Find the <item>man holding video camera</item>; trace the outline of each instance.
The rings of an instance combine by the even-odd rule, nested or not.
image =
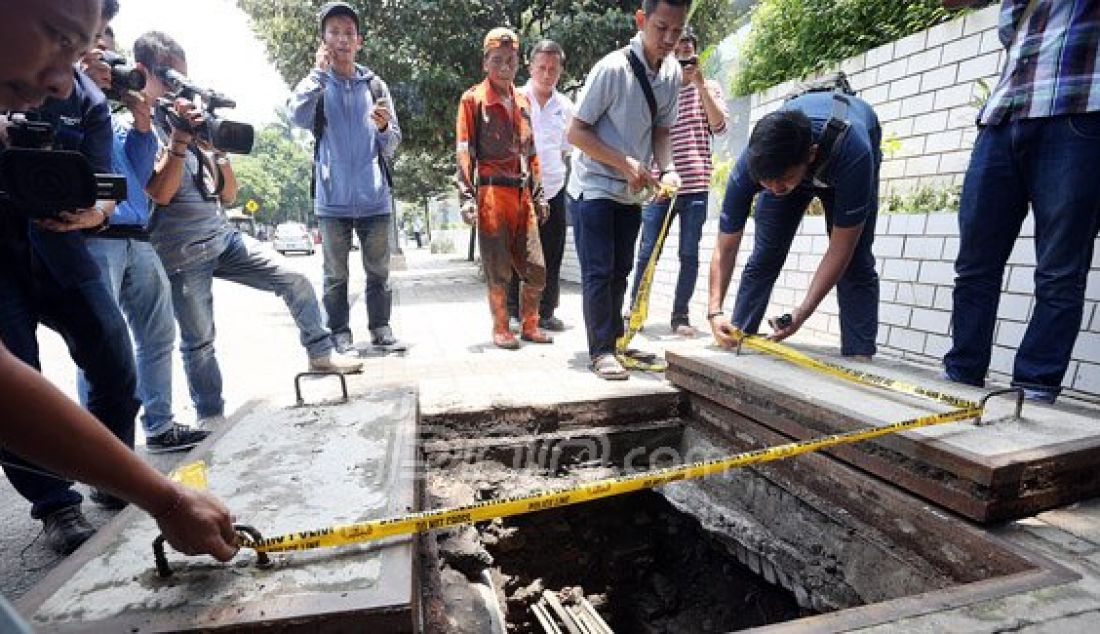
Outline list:
[[[152,102],[163,95],[141,92],[148,83],[149,69],[141,65],[129,66],[115,51],[113,36],[106,24],[98,37],[97,46],[83,57],[81,67],[112,100],[123,103],[132,115],[132,123],[113,115],[113,170],[127,177],[127,199],[120,202],[104,227],[88,237],[87,247],[99,267],[102,280],[127,318],[134,341],[137,373],[137,392],[143,407],[142,421],[145,433],[147,450],[153,453],[186,450],[201,442],[210,432],[189,428],[174,421],[172,410],[172,351],[175,333],[169,282],[159,259],[149,242],[148,229],[150,203],[144,188],[152,173],[159,145],[152,129]],[[104,0],[104,16],[109,22],[119,10],[119,0]],[[82,373],[78,381],[83,402],[87,402],[87,385]]]
[[[167,272],[172,289],[173,308],[180,328],[181,349],[190,390],[199,419],[221,417],[224,410],[221,372],[215,356],[212,285],[214,276],[279,295],[286,303],[299,328],[301,344],[307,349],[309,371],[351,373],[360,371],[363,364],[332,356],[333,343],[322,323],[320,307],[308,278],[278,265],[253,241],[245,239],[224,217],[221,205],[233,203],[238,188],[226,150],[247,151],[246,147],[223,147],[221,132],[243,127],[223,120],[216,126],[209,107],[229,100],[194,86],[187,78],[186,52],[171,37],[155,31],[139,37],[134,46],[136,62],[155,71],[149,78],[150,93],[170,95],[158,103],[155,124],[164,146],[146,190],[157,206],[149,224],[151,240]],[[202,94],[205,110],[182,94]]]
[[[98,268],[88,252],[82,231],[103,226],[115,204],[101,200],[90,208],[62,211],[8,204],[0,216],[4,246],[0,274],[0,339],[15,356],[32,367],[40,367],[36,329],[40,322],[57,331],[65,340],[75,363],[85,372],[88,382],[88,410],[125,444],[133,446],[134,419],[139,406],[135,396],[135,372],[130,341],[122,315],[99,278]],[[58,88],[44,106],[27,114],[27,121],[41,123],[43,135],[33,143],[81,153],[96,173],[111,173],[112,131],[108,106],[104,95],[87,76],[69,67],[71,91]],[[72,488],[72,483],[3,451],[4,471],[15,489],[32,504],[31,516],[43,521],[47,544],[58,553],[69,554],[95,532],[80,510],[82,496]],[[94,501],[117,507],[118,499],[102,491],[94,491]],[[42,182],[57,167],[45,161],[35,167]],[[17,125],[6,130],[9,141],[18,138],[22,126]],[[78,41],[67,36],[64,43],[74,48],[72,55],[80,52]],[[57,24],[72,16],[53,8]],[[71,174],[59,172],[52,177],[67,183]]]

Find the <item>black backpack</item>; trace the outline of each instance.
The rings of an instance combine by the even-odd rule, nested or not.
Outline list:
[[[314,122],[312,129],[314,140],[314,151],[311,175],[310,194],[312,198],[316,198],[317,163],[319,159],[320,144],[327,125],[327,121],[324,111],[324,94],[323,89],[316,106]],[[380,150],[377,154],[377,159],[385,182],[393,194],[393,179],[391,165]],[[372,97],[376,103],[385,97],[381,79],[376,75],[370,75],[369,86]],[[392,108],[392,98],[390,102]]]

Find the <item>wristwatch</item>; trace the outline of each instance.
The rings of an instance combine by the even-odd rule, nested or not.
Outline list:
[[[706,318],[709,321],[715,317],[725,315],[724,311],[720,310],[707,313]]]

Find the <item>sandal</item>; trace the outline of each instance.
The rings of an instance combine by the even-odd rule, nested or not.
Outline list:
[[[614,354],[607,353],[598,356],[591,362],[591,371],[604,380],[625,380],[629,378],[627,370],[619,363]]]

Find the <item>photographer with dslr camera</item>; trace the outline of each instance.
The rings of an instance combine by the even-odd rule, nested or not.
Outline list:
[[[0,440],[6,452],[14,452],[46,468],[108,490],[136,504],[153,515],[171,545],[187,554],[208,553],[225,562],[236,552],[230,514],[221,503],[207,493],[190,490],[169,480],[134,454],[91,415],[64,396],[29,365],[16,358],[5,346],[0,344]],[[0,85],[0,109],[12,108],[20,110],[40,106],[48,95],[65,100],[74,89],[72,66],[90,43],[99,23],[101,4],[98,0],[40,0],[34,3],[0,0]],[[3,316],[19,310],[28,299],[9,288],[11,280],[28,273],[30,253],[27,243],[27,221],[6,202],[0,202],[0,234],[6,247],[0,253],[0,282],[7,290],[0,298]],[[0,622],[1,629],[19,624]]]
[[[169,282],[159,259],[149,242],[148,230],[150,202],[144,188],[152,173],[159,145],[152,129],[152,104],[162,94],[144,92],[150,70],[142,65],[128,66],[124,58],[114,52],[115,42],[109,25],[98,36],[96,48],[84,56],[81,66],[111,100],[123,103],[132,115],[132,123],[113,115],[113,170],[126,175],[127,199],[120,202],[106,225],[87,239],[88,250],[99,266],[102,281],[126,316],[134,340],[137,375],[137,393],[143,407],[142,421],[145,433],[147,450],[153,453],[186,450],[201,442],[210,433],[175,423],[172,411],[172,351],[175,335]],[[118,12],[119,0],[105,0],[103,13],[112,17]],[[78,381],[83,403],[87,402],[87,385],[82,373]]]
[[[200,91],[187,78],[186,52],[173,39],[163,33],[151,32],[140,37],[134,45],[136,62],[155,71],[149,79],[154,94],[176,91],[170,100],[162,99],[157,109],[156,127],[164,146],[146,190],[157,206],[150,221],[151,240],[165,268],[172,288],[173,307],[180,330],[181,349],[191,394],[200,419],[223,415],[222,379],[214,348],[214,332],[212,284],[214,276],[276,294],[284,299],[299,329],[301,343],[307,350],[309,371],[344,373],[359,372],[363,364],[332,356],[333,342],[322,324],[320,307],[308,278],[276,264],[252,239],[247,240],[227,222],[221,208],[236,198],[237,186],[231,163],[218,145],[231,122],[214,125],[209,115],[210,106],[229,101],[209,91]],[[208,108],[202,111],[193,100],[181,96],[184,92],[201,94]]]

